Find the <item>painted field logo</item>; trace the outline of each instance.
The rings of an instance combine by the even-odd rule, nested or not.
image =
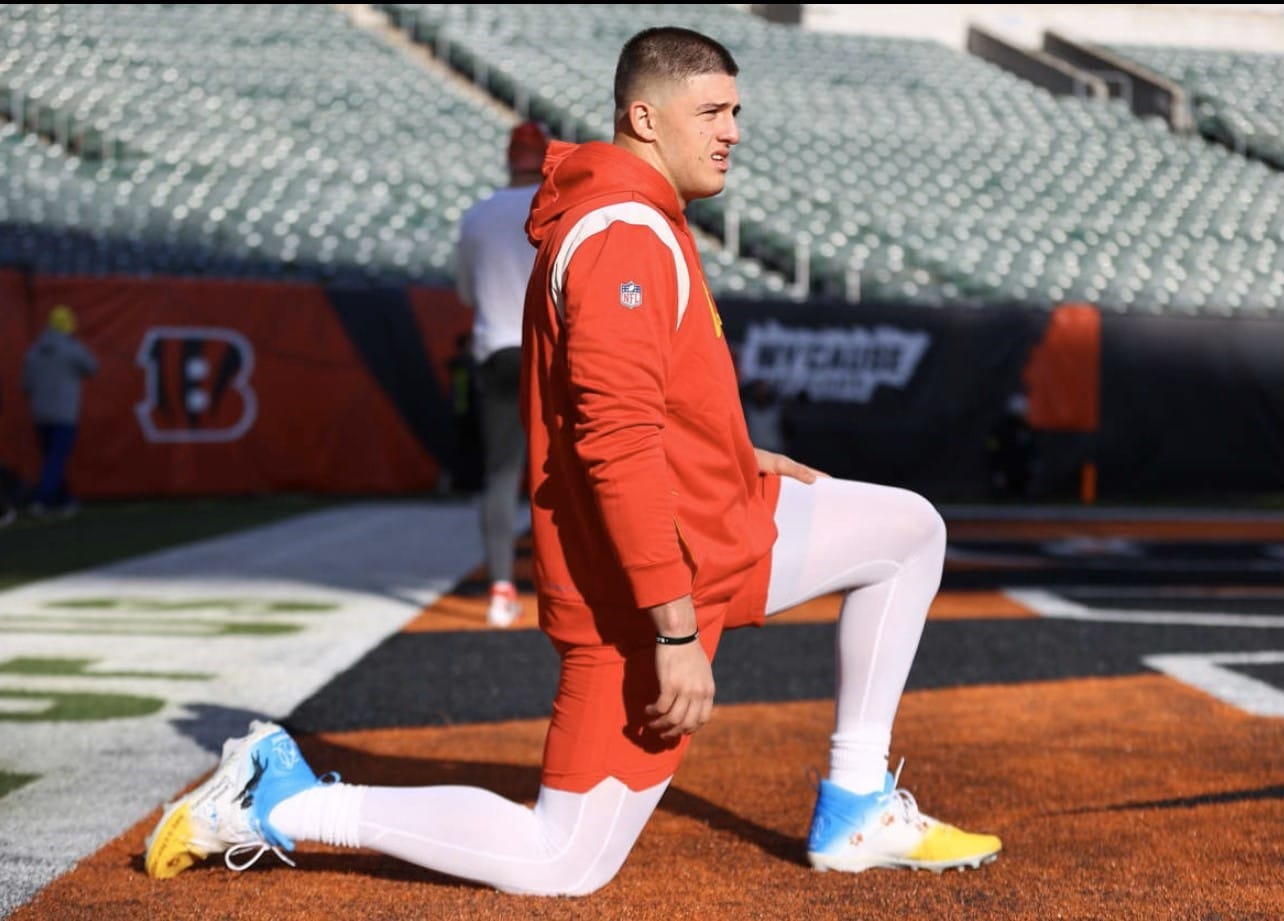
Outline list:
[[[621,306],[632,309],[642,306],[642,289],[637,283],[630,281],[620,285],[620,297],[619,299]]]
[[[885,325],[871,327],[788,327],[772,320],[749,325],[740,352],[740,370],[744,379],[761,379],[773,384],[779,393],[789,398],[805,392],[811,400],[867,403],[878,386],[903,389],[912,378],[931,341],[928,332],[907,330]]]
[[[147,442],[227,442],[239,438],[251,427],[257,415],[257,400],[249,382],[254,360],[252,345],[241,333],[230,329],[203,327],[153,327],[143,336],[135,363],[145,371],[145,397],[133,407]]]

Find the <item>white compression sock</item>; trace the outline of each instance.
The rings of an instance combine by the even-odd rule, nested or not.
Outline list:
[[[361,812],[367,786],[334,783],[314,786],[284,800],[271,810],[267,820],[280,832],[295,841],[302,840],[315,841],[343,847],[360,847],[360,826]]]
[[[853,793],[862,794],[881,792],[884,788],[888,766],[888,756],[891,733],[879,727],[863,726],[847,732],[835,733],[831,736],[830,769],[829,781]]]

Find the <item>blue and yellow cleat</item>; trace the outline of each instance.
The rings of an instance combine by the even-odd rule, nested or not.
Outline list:
[[[150,877],[168,879],[213,854],[223,853],[226,865],[237,872],[249,868],[269,849],[291,866],[295,864],[282,852],[295,849],[293,841],[276,831],[268,820],[271,810],[286,798],[321,783],[306,762],[296,743],[281,726],[269,722],[253,721],[249,736],[224,742],[221,764],[206,782],[167,807],[146,843],[145,868]],[[238,856],[251,852],[248,859],[238,860]]]
[[[808,840],[808,858],[812,867],[823,872],[829,870],[856,872],[878,867],[921,869],[939,872],[949,869],[977,868],[994,860],[1002,847],[1000,839],[992,835],[969,833],[920,813],[912,794],[896,787],[899,771],[896,776],[888,774],[883,792],[863,795],[854,794],[825,780],[821,780]]]

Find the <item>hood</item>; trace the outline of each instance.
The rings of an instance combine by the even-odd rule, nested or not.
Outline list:
[[[600,200],[602,204],[624,201],[641,201],[655,207],[680,227],[686,223],[674,189],[656,169],[635,155],[610,143],[594,141],[579,144],[551,141],[543,164],[544,180],[535,195],[526,228],[531,241],[536,247],[552,234],[562,216],[568,212]]]

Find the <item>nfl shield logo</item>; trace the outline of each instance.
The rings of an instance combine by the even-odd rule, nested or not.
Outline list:
[[[631,281],[621,284],[620,289],[620,305],[629,309],[633,309],[641,306],[642,302],[642,291],[641,286]]]

